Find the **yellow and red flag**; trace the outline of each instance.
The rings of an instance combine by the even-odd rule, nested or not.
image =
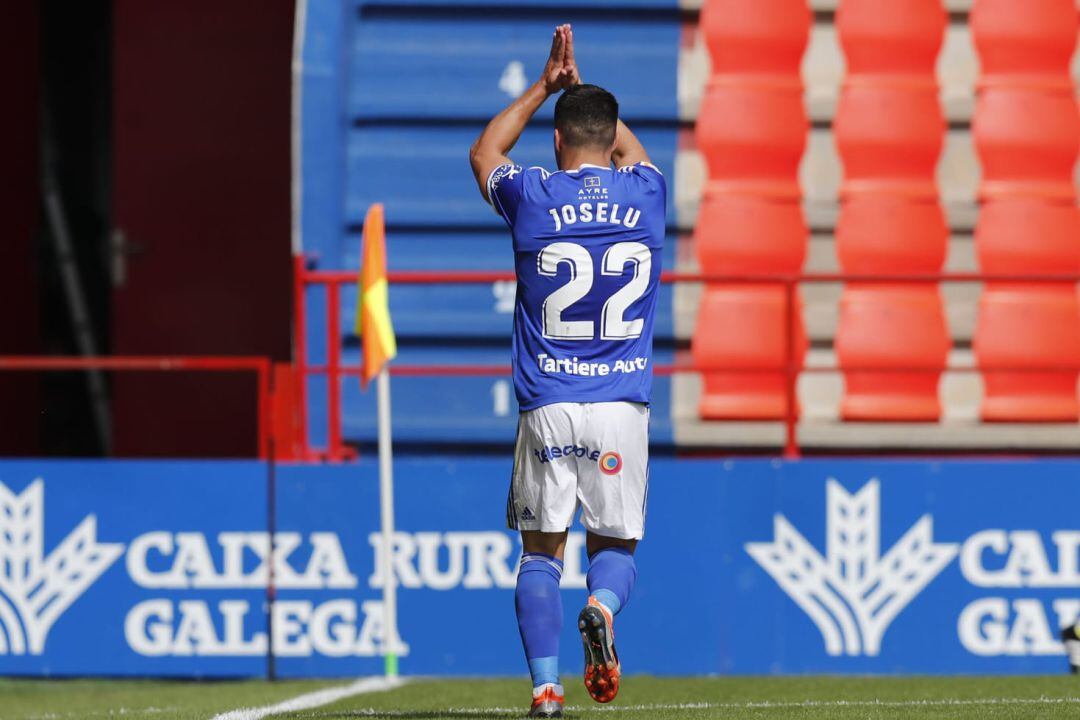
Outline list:
[[[360,269],[355,330],[362,340],[363,350],[362,387],[378,375],[385,364],[396,356],[397,348],[388,305],[388,287],[386,266],[384,208],[378,203],[371,206],[364,221],[362,257]]]

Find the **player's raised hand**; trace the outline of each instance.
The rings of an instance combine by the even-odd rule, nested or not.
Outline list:
[[[566,47],[564,59],[564,65],[569,71],[570,86],[580,84],[581,82],[580,72],[576,63],[574,52],[573,32],[571,27],[568,23],[566,26]]]
[[[570,29],[568,23],[557,27],[553,35],[551,50],[540,81],[549,95],[563,90],[572,85],[572,69],[566,63],[566,54]]]

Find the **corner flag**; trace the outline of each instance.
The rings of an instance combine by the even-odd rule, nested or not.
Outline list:
[[[371,206],[364,221],[362,257],[360,269],[355,330],[362,340],[363,363],[361,381],[365,388],[372,378],[377,378],[377,407],[381,537],[380,562],[387,576],[383,583],[383,615],[382,652],[384,656],[385,673],[389,678],[398,676],[398,656],[409,651],[399,637],[397,626],[396,578],[392,563],[392,550],[394,536],[394,502],[391,427],[390,379],[386,364],[397,354],[396,342],[388,307],[388,283],[386,269],[384,206],[378,203]]]
[[[365,219],[363,230],[363,245],[359,281],[355,330],[362,340],[363,366],[361,380],[364,387],[378,375],[385,363],[396,356],[396,342],[388,307],[388,287],[386,271],[385,234],[384,210],[382,204],[378,203],[371,206]]]

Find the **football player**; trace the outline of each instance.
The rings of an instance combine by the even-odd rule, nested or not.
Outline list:
[[[512,343],[514,385],[521,410],[507,510],[508,526],[521,532],[523,551],[516,588],[516,615],[534,687],[530,717],[562,717],[563,693],[558,674],[559,638],[563,614],[559,585],[568,530],[578,512],[587,531],[589,597],[577,620],[585,651],[584,683],[593,700],[609,703],[618,693],[621,668],[614,644],[613,620],[626,606],[636,578],[635,549],[643,535],[648,483],[648,428],[652,373],[653,318],[657,300],[665,226],[666,182],[639,141],[619,117],[617,98],[598,86],[580,83],[570,25],[561,25],[553,33],[550,54],[540,79],[491,121],[471,148],[470,161],[482,195],[505,221],[512,235],[517,281]],[[557,171],[518,165],[508,156],[526,125],[543,104],[556,93],[553,140]]]

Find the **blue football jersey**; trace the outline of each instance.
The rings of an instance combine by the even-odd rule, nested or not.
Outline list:
[[[657,301],[665,227],[666,183],[660,172],[648,162],[616,169],[587,165],[572,171],[549,172],[541,168],[506,164],[495,169],[487,180],[488,195],[497,213],[504,218],[512,231],[517,281],[512,350],[514,382],[520,409],[527,410],[557,402],[649,402],[652,384],[653,319]]]

